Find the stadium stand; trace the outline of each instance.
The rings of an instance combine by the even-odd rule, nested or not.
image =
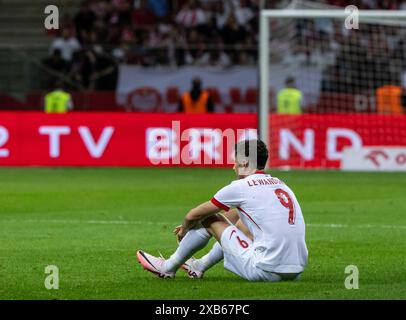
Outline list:
[[[46,5],[46,1],[5,0],[1,3],[0,18],[0,43],[7,43],[10,48],[0,49],[0,66],[3,71],[0,76],[0,92],[14,93],[0,100],[0,109],[6,105],[21,109],[21,100],[27,91],[35,97],[50,87],[56,78],[63,80],[71,90],[86,96],[86,91],[103,91],[110,94],[109,102],[113,100],[118,78],[119,66],[123,64],[155,69],[160,67],[207,66],[226,69],[231,66],[255,66],[257,61],[258,24],[259,0],[173,0],[59,0],[54,3],[62,8],[61,30],[45,32],[36,18]],[[362,93],[365,89],[376,88],[382,85],[383,79],[375,78],[370,81],[370,74],[376,74],[397,62],[405,60],[406,51],[403,41],[397,42],[395,46],[389,44],[393,37],[368,38],[375,32],[363,32],[359,37],[345,38],[338,25],[330,22],[313,20],[300,22],[297,26],[297,46],[274,58],[285,64],[313,65],[323,70],[320,90],[327,95],[334,93],[335,101],[344,100],[350,86],[353,94]],[[324,0],[317,3],[342,7],[353,3],[361,9],[377,9],[406,10],[406,1],[391,1],[361,0],[356,1]],[[257,99],[250,87],[248,93],[231,90],[229,98],[233,103],[255,105]],[[291,1],[266,1],[268,8],[282,8]],[[377,47],[390,49],[389,60],[382,62],[382,56]],[[21,10],[7,11],[7,1],[19,6]],[[169,93],[167,98],[173,103],[173,93]],[[308,45],[317,38],[318,45]],[[376,47],[368,44],[375,41]],[[349,74],[343,81],[340,77]],[[360,59],[366,55],[370,59]],[[326,100],[322,95],[321,103]],[[26,104],[27,109],[34,107]]]

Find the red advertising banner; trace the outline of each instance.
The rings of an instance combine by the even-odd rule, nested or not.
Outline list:
[[[48,115],[41,113],[13,113],[5,112],[0,114],[0,165],[5,166],[196,166],[231,166],[233,159],[233,146],[236,141],[256,137],[257,118],[255,114],[219,114],[197,115],[173,114],[99,113],[74,113],[63,115]],[[406,116],[397,116],[359,115],[333,115],[271,116],[271,134],[270,167],[322,168],[336,168],[340,166],[344,146],[406,146]]]
[[[369,146],[379,146],[383,147],[396,146],[406,146],[406,116],[400,116],[369,114],[310,114],[312,115],[290,116],[274,115],[270,117],[271,134],[270,142],[271,156],[271,167],[317,168],[340,168],[344,147],[351,147],[358,149]]]

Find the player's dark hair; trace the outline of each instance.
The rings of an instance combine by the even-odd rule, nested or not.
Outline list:
[[[244,150],[244,154],[243,155],[249,159],[251,158],[250,155],[251,152],[256,153],[256,169],[261,170],[265,168],[268,159],[269,153],[268,155],[268,150],[264,142],[260,140],[247,140],[239,142],[235,146],[235,154],[237,159],[237,154],[240,150]]]

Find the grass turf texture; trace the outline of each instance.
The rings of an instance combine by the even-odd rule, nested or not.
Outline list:
[[[309,264],[299,283],[250,283],[226,271],[220,263],[208,272],[203,280],[191,280],[180,270],[175,280],[161,280],[144,271],[136,261],[134,251],[141,248],[155,255],[160,250],[166,257],[176,248],[176,241],[171,232],[189,208],[212,197],[215,191],[234,178],[232,170],[191,169],[15,169],[5,168],[0,170],[1,207],[0,212],[0,299],[368,299],[406,299],[406,231],[405,174],[321,172],[273,172],[293,188],[301,204],[307,224],[307,241],[310,255]],[[58,265],[60,274],[60,290],[46,290],[44,286],[45,275],[44,268],[48,265]],[[360,290],[348,290],[344,288],[345,267],[351,264],[358,266],[360,274]]]

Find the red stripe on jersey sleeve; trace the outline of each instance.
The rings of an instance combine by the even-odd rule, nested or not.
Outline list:
[[[211,201],[214,205],[221,209],[225,211],[229,211],[230,209],[230,208],[217,200],[218,199],[212,198]]]

